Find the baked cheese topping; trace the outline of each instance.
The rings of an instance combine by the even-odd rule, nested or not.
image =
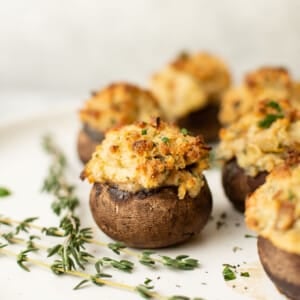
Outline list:
[[[102,143],[97,148],[91,159],[86,166],[83,172],[83,177],[88,179],[90,183],[107,183],[118,187],[123,190],[135,192],[145,189],[153,189],[168,186],[173,186],[178,187],[178,196],[181,200],[185,197],[186,193],[193,198],[198,195],[204,182],[202,171],[208,168],[209,152],[210,148],[205,145],[201,137],[190,136],[185,129],[180,130],[179,128],[156,119],[151,123],[146,123],[142,122],[113,129],[107,132],[106,136]]]
[[[223,92],[230,86],[230,75],[227,66],[218,58],[207,53],[199,53],[194,55],[184,54],[180,56],[172,63],[167,66],[153,77],[151,81],[151,89],[153,93],[157,98],[168,120],[173,122],[179,118],[183,117],[192,112],[200,109],[204,107],[212,101],[218,100]]]
[[[126,124],[130,124],[136,121],[149,121],[153,117],[162,116],[157,102],[150,92],[133,85],[125,83],[117,83],[111,85],[104,89],[96,93],[86,102],[84,107],[80,112],[80,118],[83,123],[87,124],[94,129],[104,132],[112,127]]]
[[[253,229],[260,235],[270,240],[274,245],[283,250],[300,255],[300,165],[299,159],[296,165],[290,166],[286,164],[273,170],[271,174],[267,176],[266,182],[253,193],[246,201],[246,222],[249,228]]]
[[[242,85],[228,90],[224,95],[221,102],[221,108],[219,116],[221,123],[225,125],[230,124],[237,120],[242,116],[253,109],[259,100],[268,99],[278,100],[283,99],[290,99],[296,106],[300,107],[300,87],[299,83],[294,82],[286,69],[273,67],[263,67],[247,75]]]
[[[286,149],[292,147],[300,141],[300,111],[294,108],[289,101],[285,100],[277,101],[265,100],[258,103],[255,111],[247,114],[237,121],[226,128],[221,129],[220,134],[221,141],[218,150],[218,156],[221,160],[226,161],[235,158],[239,166],[245,170],[248,175],[253,176],[262,171],[270,172],[275,166],[283,162]]]

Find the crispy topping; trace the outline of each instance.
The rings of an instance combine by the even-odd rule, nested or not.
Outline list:
[[[285,100],[276,101],[272,100],[262,100],[256,105],[256,109],[252,112],[244,116],[238,121],[220,131],[221,142],[218,151],[218,155],[222,160],[227,161],[235,157],[238,163],[250,176],[254,176],[258,173],[264,171],[270,172],[274,167],[282,162],[285,158],[287,149],[290,149],[296,146],[300,139],[300,118],[299,111],[293,107],[289,101]]]
[[[115,185],[124,190],[135,192],[145,189],[151,189],[166,186],[178,186],[178,195],[180,199],[184,198],[187,192],[191,197],[197,196],[200,191],[203,184],[203,180],[202,171],[208,168],[209,152],[210,148],[205,145],[201,137],[194,137],[181,132],[179,128],[156,119],[151,123],[137,123],[110,130],[107,134],[101,145],[98,146],[96,151],[81,176],[86,178],[92,183],[97,182]]]
[[[243,84],[239,87],[235,87],[229,90],[225,93],[221,103],[220,120],[224,125],[230,124],[239,119],[239,118],[253,109],[260,100],[267,99],[280,100],[289,99],[295,106],[299,107],[300,103],[300,85],[293,81],[289,73],[285,68],[279,67],[262,67],[246,75]]]
[[[286,161],[272,171],[268,176],[265,183],[252,194],[246,201],[246,222],[249,227],[254,230],[260,235],[270,240],[278,247],[289,252],[300,254],[300,167],[299,163],[300,159],[299,153],[293,152],[294,159]],[[297,159],[294,158],[298,155]]]
[[[212,101],[217,101],[225,90],[229,87],[231,79],[228,69],[223,62],[216,57],[207,53],[189,54],[185,53],[184,55],[180,55],[176,60],[167,66],[160,72],[153,76],[151,83],[151,89],[156,97],[157,97],[164,112],[169,121],[174,121],[179,118],[183,117],[192,112],[200,109],[204,107]]]
[[[111,85],[104,89],[98,92],[93,92],[92,96],[93,97],[86,102],[84,107],[80,112],[80,118],[83,123],[87,123],[91,127],[102,132],[103,132],[113,127],[132,123],[136,121],[149,121],[152,117],[156,117],[161,115],[157,101],[151,93],[136,86],[125,83],[117,83]]]

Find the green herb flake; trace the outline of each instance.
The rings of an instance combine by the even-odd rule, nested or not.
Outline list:
[[[296,196],[293,191],[289,190],[288,193],[288,199],[291,203],[292,202],[295,200]]]
[[[223,270],[223,277],[225,281],[229,281],[237,279],[236,278],[236,276],[234,272],[230,266],[229,265],[225,265],[224,269]]]
[[[259,121],[258,124],[259,127],[267,129],[268,128],[276,121],[279,119],[283,118],[285,116],[282,114],[267,114],[265,118]]]
[[[79,289],[85,284],[89,282],[90,281],[86,279],[84,280],[83,280],[72,289],[74,290],[78,290]]]
[[[169,142],[169,138],[167,137],[162,137],[161,139],[163,143],[168,143]]]
[[[141,132],[142,135],[147,135],[147,129],[142,129]]]
[[[0,187],[0,197],[6,197],[11,195],[11,194],[10,190],[4,187]]]
[[[256,238],[258,237],[250,234],[245,234],[244,237],[247,238]]]
[[[267,106],[272,108],[276,110],[276,111],[280,113],[282,112],[282,108],[281,107],[278,103],[274,101],[270,101],[267,105]]]
[[[182,134],[184,135],[188,135],[188,130],[186,128],[182,128],[181,131]]]
[[[241,271],[240,276],[245,277],[250,277],[250,276],[249,272],[242,272]]]

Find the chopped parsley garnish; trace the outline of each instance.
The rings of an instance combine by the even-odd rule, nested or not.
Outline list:
[[[241,272],[240,276],[245,277],[250,277],[250,276],[249,272]]]
[[[284,117],[281,106],[276,102],[275,101],[272,101],[268,102],[267,106],[272,108],[277,111],[277,114],[267,114],[264,119],[263,119],[258,122],[258,126],[262,128],[269,128],[275,121]]]
[[[229,265],[225,265],[224,269],[223,270],[223,277],[225,281],[228,281],[236,279],[236,276],[234,271],[233,271],[231,266]]]
[[[147,133],[147,129],[142,129],[141,133],[142,135],[146,135]]]
[[[6,189],[8,188],[0,187],[0,197],[6,197],[10,195],[11,195],[11,194],[10,190]]]
[[[163,137],[161,138],[162,142],[167,143],[169,142],[169,138],[167,137]]]
[[[274,101],[271,101],[266,105],[274,109],[278,112],[280,113],[282,112],[282,108],[281,107],[278,103]]]
[[[266,128],[266,129],[270,127],[272,124],[273,123],[277,120],[282,118],[285,116],[282,114],[269,114],[267,115],[266,116],[266,117],[258,122],[258,126],[262,128]]]
[[[184,135],[188,135],[188,130],[186,128],[182,128],[181,131],[182,134]]]

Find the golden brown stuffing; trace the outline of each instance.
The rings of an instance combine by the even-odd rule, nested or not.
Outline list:
[[[153,95],[148,91],[127,83],[117,83],[111,85],[104,89],[93,94],[92,98],[86,101],[84,108],[80,112],[80,118],[83,123],[87,124],[94,129],[104,132],[112,127],[132,123],[136,121],[148,121],[153,117],[162,116],[157,102]]]
[[[292,104],[287,100],[274,101],[272,100],[263,100],[258,102],[254,111],[245,115],[236,122],[225,128],[221,129],[220,135],[221,142],[218,151],[218,155],[224,162],[236,157],[239,166],[245,170],[248,175],[253,176],[262,171],[270,172],[275,166],[283,162],[285,154],[288,148],[294,147],[300,140],[300,111],[294,108]]]
[[[287,162],[274,169],[267,178],[265,183],[252,194],[246,201],[246,222],[249,228],[253,229],[260,235],[270,240],[276,246],[286,251],[298,254],[300,254],[300,167],[299,163],[300,159],[298,152],[291,160],[287,160]]]
[[[244,82],[240,87],[235,87],[229,90],[225,93],[221,103],[221,108],[219,116],[221,123],[225,125],[231,124],[245,114],[253,109],[259,101],[265,99],[280,100],[289,99],[294,105],[299,107],[300,103],[300,89],[299,84],[294,83],[289,73],[285,68],[277,67],[262,67],[246,75]]]
[[[187,54],[181,55],[173,62],[168,65],[161,71],[154,75],[151,82],[151,89],[153,93],[158,99],[165,114],[169,121],[174,121],[194,111],[201,109],[213,101],[218,101],[222,94],[230,86],[230,74],[227,67],[219,58],[207,53],[199,53],[195,54]]]
[[[157,119],[150,123],[141,122],[119,128],[111,129],[107,134],[101,145],[98,146],[95,153],[83,172],[83,177],[87,178],[90,182],[107,183],[118,186],[121,189],[133,192],[145,189],[152,189],[167,186],[174,186],[178,187],[178,198],[183,199],[187,193],[192,197],[196,197],[199,193],[203,184],[203,178],[202,171],[208,168],[209,148],[204,143],[201,137],[196,137],[188,135],[184,130],[180,131],[178,127],[166,123]]]

